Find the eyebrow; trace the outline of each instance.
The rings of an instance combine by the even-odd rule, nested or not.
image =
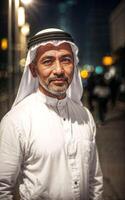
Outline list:
[[[54,55],[46,55],[45,57],[41,58],[41,60],[50,59],[54,58]],[[72,54],[66,54],[62,55],[58,58],[68,57],[72,58],[73,60],[73,58]]]
[[[62,58],[65,57],[70,57],[72,60],[73,58],[74,57],[70,54],[66,54],[61,56]]]
[[[46,56],[40,59],[41,60],[51,59],[55,56],[48,56],[50,55]]]

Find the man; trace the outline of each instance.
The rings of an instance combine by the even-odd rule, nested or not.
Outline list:
[[[29,42],[29,49],[27,57],[26,64],[17,96],[11,110],[6,115],[1,122],[0,135],[0,156],[1,160],[0,167],[0,199],[9,200],[13,199],[13,192],[18,178],[21,173],[22,180],[19,186],[19,192],[21,200],[95,200],[102,200],[102,175],[99,163],[95,140],[95,136],[96,128],[92,117],[88,110],[82,106],[81,100],[82,90],[81,80],[77,69],[78,59],[77,55],[78,50],[70,35],[59,29],[50,28],[40,32],[31,38]]]

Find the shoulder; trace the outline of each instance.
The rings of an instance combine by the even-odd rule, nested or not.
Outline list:
[[[9,112],[8,115],[12,115],[14,118],[14,115],[17,115],[25,117],[26,115],[27,114],[32,111],[32,110],[36,105],[37,98],[37,94],[36,93],[32,93],[32,94],[28,96],[25,98],[15,106],[13,107],[12,108]]]
[[[1,122],[1,126],[7,126],[7,127],[12,125],[15,126],[19,126],[20,123],[21,125],[21,122],[26,120],[27,119],[29,114],[31,111],[33,106],[36,101],[35,102],[36,97],[35,97],[34,93],[32,94],[27,97],[22,101],[8,111],[4,117],[2,118]]]
[[[36,98],[33,93],[32,95],[31,95],[27,97],[22,101],[11,109],[2,119],[0,125],[0,138],[8,138],[8,140],[11,140],[13,137],[13,140],[17,140],[22,142],[23,141],[24,141],[27,134],[28,133],[30,132],[31,121],[30,117],[32,110],[33,106],[35,103],[35,98]]]
[[[37,97],[37,93],[35,92],[26,97],[20,102],[15,106],[11,108],[13,109],[11,110],[16,109],[17,110],[21,108],[29,107],[30,106],[36,101]]]

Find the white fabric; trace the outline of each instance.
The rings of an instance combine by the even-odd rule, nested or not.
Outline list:
[[[29,96],[16,106],[3,118],[0,129],[0,158],[2,162],[0,164],[0,200],[13,200],[12,189],[14,186],[20,170],[22,169],[23,175],[23,181],[20,185],[20,190],[21,200],[85,200],[102,200],[102,175],[99,164],[95,141],[95,136],[96,128],[92,117],[87,109],[77,104],[67,97],[63,100],[59,100],[45,96],[38,90],[38,91]]]
[[[39,46],[44,46],[49,43],[51,43],[56,46],[57,46],[62,43],[66,42],[70,44],[74,55],[74,65],[75,67],[74,74],[72,82],[67,91],[67,95],[73,100],[78,103],[81,104],[81,99],[83,91],[82,83],[79,71],[77,67],[78,63],[78,50],[77,46],[73,43],[69,41],[61,40],[62,41],[54,40],[53,41],[49,41],[40,43],[30,48],[27,55],[26,62],[23,74],[20,85],[18,91],[17,96],[12,107],[13,107],[17,104],[27,96],[34,92],[37,87],[38,89],[38,77],[34,78],[31,73],[29,67],[29,65],[33,60],[35,58],[36,52]],[[38,32],[36,35],[46,32],[59,31],[63,31],[59,29],[49,28],[51,29],[46,29],[43,31]]]

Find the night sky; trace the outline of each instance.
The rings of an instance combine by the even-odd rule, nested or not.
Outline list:
[[[31,28],[31,32],[30,34],[31,36],[42,29],[50,27],[55,27],[64,29],[66,31],[71,33],[80,49],[80,52],[84,52],[84,56],[85,55],[86,47],[88,45],[86,41],[89,40],[88,35],[88,31],[91,31],[91,29],[88,30],[87,20],[93,11],[102,13],[100,17],[104,20],[108,20],[108,16],[109,16],[111,12],[120,1],[121,0],[35,0],[30,6],[26,8],[27,17],[27,21],[29,21]],[[105,43],[107,42],[103,42],[102,46],[107,46],[103,48],[105,48],[105,52],[108,51],[108,44]],[[90,49],[87,50],[90,51]],[[95,56],[97,55],[92,55]],[[100,57],[102,56],[101,54]]]
[[[84,30],[84,24],[86,20],[87,16],[91,9],[104,9],[109,13],[117,4],[120,0],[33,0],[33,1],[32,5],[26,7],[27,22],[28,21],[29,21],[31,25],[31,35],[44,28],[51,27],[55,27],[62,28],[62,27],[66,30],[72,32],[76,38],[80,36],[80,32],[82,36],[82,30]],[[78,36],[75,35],[79,34],[78,35]]]

